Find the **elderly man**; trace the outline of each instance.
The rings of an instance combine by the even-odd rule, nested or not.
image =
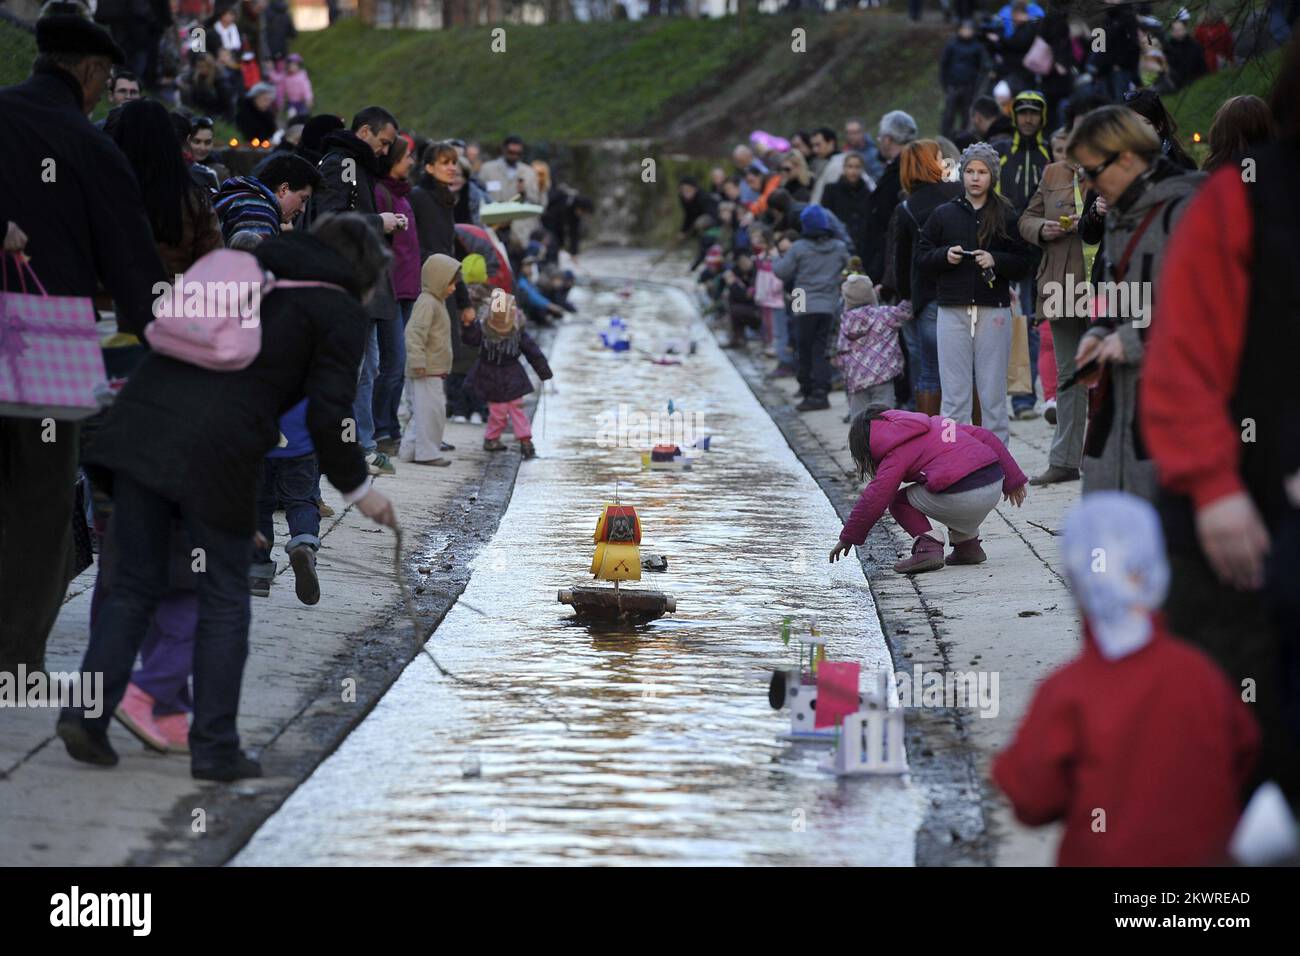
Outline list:
[[[884,165],[880,157],[877,145],[866,131],[863,121],[857,118],[850,118],[845,125],[845,137],[843,149],[847,153],[856,153],[863,157],[866,172],[873,181],[878,180],[884,170]]]
[[[917,138],[917,125],[910,115],[900,110],[885,113],[881,120],[877,140],[880,156],[885,162],[885,168],[878,180],[872,201],[868,238],[869,257],[864,266],[869,276],[883,276],[887,232],[891,217],[900,200],[901,185],[898,166],[898,159],[903,147]]]
[[[756,157],[751,147],[746,144],[739,144],[733,149],[732,158],[737,170],[744,174],[754,166],[758,166],[765,180],[770,171],[766,165]],[[743,174],[740,185],[740,199],[743,204],[748,206],[758,201],[761,196],[761,192],[753,187]]]
[[[0,139],[7,145],[0,153],[0,222],[15,224],[27,240],[6,241],[6,251],[24,251],[50,295],[91,298],[102,283],[114,299],[119,330],[138,335],[152,318],[153,285],[165,278],[136,178],[122,153],[86,119],[104,93],[112,65],[123,63],[123,53],[105,30],[80,15],[61,14],[42,17],[36,24],[37,57],[26,82],[0,90]],[[79,435],[77,422],[58,420],[49,430],[40,418],[0,417],[0,640],[0,671],[14,672],[20,663],[33,670],[44,667],[45,645],[67,586]]]

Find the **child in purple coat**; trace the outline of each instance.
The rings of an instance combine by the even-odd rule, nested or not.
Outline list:
[[[977,564],[987,560],[979,539],[979,526],[1003,496],[1019,508],[1024,499],[1027,478],[1001,441],[991,431],[945,418],[873,405],[853,418],[849,434],[849,448],[861,476],[871,478],[829,555],[832,562],[866,541],[867,535],[886,509],[914,539],[911,556],[894,565],[896,571],[909,574],[937,570],[945,566],[943,537],[931,527],[931,517],[947,526],[953,549],[946,564]]]
[[[544,382],[552,377],[552,372],[539,346],[523,329],[523,322],[514,296],[499,290],[494,290],[486,319],[480,322],[472,319],[462,327],[462,342],[480,349],[479,359],[466,377],[466,386],[488,403],[489,413],[483,448],[488,451],[502,451],[507,447],[499,440],[509,422],[519,442],[524,459],[536,457],[531,437],[531,426],[522,406],[522,398],[534,390],[520,359],[522,354]]]

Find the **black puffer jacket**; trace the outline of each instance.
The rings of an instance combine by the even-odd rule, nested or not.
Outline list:
[[[893,268],[885,273],[892,278],[894,292],[897,298],[911,300],[913,315],[918,315],[936,296],[935,276],[921,273],[916,256],[921,232],[935,208],[963,194],[962,188],[957,182],[920,183],[896,209],[890,230]]]
[[[325,281],[345,287],[348,293],[322,288],[287,289],[270,293],[261,303],[262,350],[250,366],[240,371],[211,371],[152,352],[144,359],[114,403],[83,458],[95,482],[111,492],[113,477],[121,472],[167,499],[196,508],[208,524],[232,533],[252,535],[255,529],[255,504],[263,457],[279,443],[278,417],[307,397],[307,423],[323,473],[344,494],[362,485],[368,471],[358,444],[344,441],[344,420],[352,418],[357,376],[369,327],[351,264],[310,233],[294,232],[262,242],[255,255],[278,278]]]
[[[1028,274],[1033,262],[1033,250],[1020,238],[1016,216],[1010,208],[1005,209],[1005,232],[983,247],[978,242],[979,227],[991,202],[1005,201],[991,195],[978,212],[964,195],[935,208],[922,230],[916,260],[920,273],[936,278],[936,300],[940,306],[957,307],[970,306],[1007,307],[1010,303],[1009,280],[1017,280]],[[992,287],[982,278],[982,270],[973,259],[965,258],[956,266],[947,261],[947,251],[953,245],[968,251],[974,251],[982,248],[993,255],[996,277]]]

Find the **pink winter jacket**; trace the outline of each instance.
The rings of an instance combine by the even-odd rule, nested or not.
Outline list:
[[[870,530],[887,509],[903,483],[921,482],[930,492],[940,492],[970,474],[993,463],[999,463],[1004,473],[1003,492],[1008,493],[1026,484],[1027,478],[1001,441],[991,431],[966,424],[954,424],[951,419],[892,409],[870,424],[870,452],[877,469],[839,535],[842,541],[858,545],[864,543]]]

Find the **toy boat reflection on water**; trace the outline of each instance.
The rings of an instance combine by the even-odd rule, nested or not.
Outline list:
[[[629,505],[609,504],[603,510],[593,537],[596,545],[590,571],[597,580],[613,582],[613,589],[588,585],[559,590],[558,602],[573,606],[579,619],[641,623],[648,622],[676,609],[675,599],[660,591],[626,589],[621,586],[621,582],[640,580],[642,568],[640,553],[641,527],[635,508]]]

